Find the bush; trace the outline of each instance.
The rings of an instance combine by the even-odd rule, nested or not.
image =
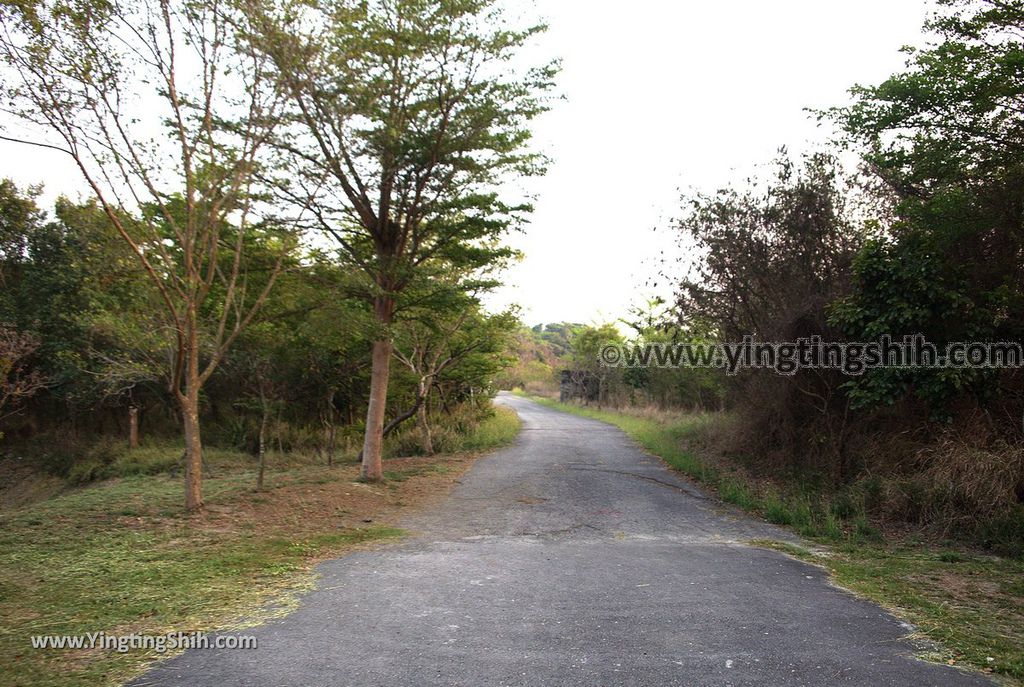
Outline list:
[[[451,413],[438,413],[430,418],[432,439],[435,452],[442,453],[483,450],[510,443],[517,434],[520,425],[517,414],[510,409],[499,406],[482,408],[472,403],[463,403],[451,409]],[[410,419],[407,424],[388,438],[385,449],[388,457],[424,455],[421,429]]]
[[[66,476],[68,481],[74,484],[80,484],[111,477],[115,474],[114,465],[127,447],[108,438],[103,438],[86,449],[81,458],[71,463]]]

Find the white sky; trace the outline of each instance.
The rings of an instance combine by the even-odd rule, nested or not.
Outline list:
[[[527,324],[559,321],[610,322],[653,294],[641,287],[657,270],[658,253],[674,246],[666,229],[679,206],[680,191],[691,187],[711,191],[735,179],[741,180],[774,157],[779,145],[796,152],[829,137],[804,110],[847,103],[847,89],[855,83],[874,84],[904,66],[900,46],[921,43],[921,27],[929,6],[925,0],[729,0],[717,2],[685,0],[538,0],[537,6],[551,26],[544,47],[563,58],[560,88],[567,98],[536,124],[538,143],[554,160],[546,177],[530,185],[538,197],[530,228],[511,242],[527,256],[505,276],[507,285],[490,300],[491,308],[520,303]]]
[[[536,123],[538,144],[554,159],[546,178],[531,182],[537,209],[526,232],[511,240],[527,257],[505,274],[506,285],[488,301],[493,310],[515,303],[522,306],[527,324],[568,320],[582,322],[612,321],[652,294],[641,286],[656,270],[660,250],[672,251],[671,234],[665,230],[677,209],[680,189],[695,188],[711,191],[771,160],[780,144],[797,151],[828,137],[803,109],[843,104],[851,84],[878,82],[903,65],[902,44],[919,44],[929,0],[726,0],[718,2],[685,0],[536,0],[535,7],[552,27],[537,52],[563,58],[560,90],[567,98]],[[47,200],[61,193],[77,195],[83,187],[69,159],[59,154],[0,141],[0,174],[23,184],[45,182]],[[672,291],[663,283],[662,295]]]

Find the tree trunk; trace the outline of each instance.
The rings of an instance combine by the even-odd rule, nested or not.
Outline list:
[[[434,385],[437,390],[442,403],[442,410],[446,415],[450,415],[451,411],[442,387],[439,383]]]
[[[332,466],[335,452],[336,440],[336,428],[332,421],[326,429],[326,460],[328,468]]]
[[[131,405],[128,410],[129,422],[129,448],[134,449],[138,447],[138,409],[135,405]]]
[[[423,399],[417,395],[416,403],[408,409],[404,411],[385,425],[382,430],[382,438],[386,438],[402,424],[409,419],[416,415],[421,406]],[[361,463],[363,460],[363,450],[361,449],[357,457],[357,461]]]
[[[283,456],[285,452],[283,444],[282,433],[282,428],[281,411],[279,408],[275,425],[275,434],[277,442],[279,454]]]
[[[332,390],[327,394],[324,418],[325,430],[325,450],[328,467],[332,467],[335,449],[335,439],[336,435],[334,414],[335,416],[334,402],[335,392]]]
[[[258,439],[258,469],[256,491],[262,491],[264,482],[266,447],[266,437],[267,427],[269,420],[269,409],[264,402]]]
[[[392,352],[392,343],[387,340],[377,340],[373,345],[372,366],[370,392],[364,441],[361,475],[363,479],[374,481],[382,480],[382,459],[383,437],[390,359]]]
[[[198,338],[194,323],[194,312],[191,316],[189,330],[187,335],[188,349],[186,353],[184,374],[185,380],[185,390],[182,395],[180,389],[176,389],[183,420],[185,440],[185,464],[184,468],[185,486],[185,509],[189,514],[201,511],[204,505],[202,494],[202,477],[203,459],[199,412],[199,395],[201,386]]]
[[[375,316],[382,330],[373,344],[370,392],[362,456],[361,478],[370,481],[380,481],[383,475],[382,464],[383,433],[388,385],[390,361],[393,346],[389,329],[394,306],[393,301],[384,295],[375,300]]]
[[[419,387],[420,402],[417,414],[422,440],[422,446],[426,455],[434,455],[434,450],[431,432],[428,421],[427,402],[427,394],[429,391],[429,387],[425,382],[421,381]]]
[[[202,489],[202,446],[199,417],[199,400],[198,379],[194,379],[190,377],[186,389],[186,393],[179,398],[184,426],[185,446],[184,474],[185,478],[185,508],[187,512],[194,513],[202,510],[203,506]]]

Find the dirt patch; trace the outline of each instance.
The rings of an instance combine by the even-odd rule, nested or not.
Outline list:
[[[189,525],[213,534],[243,531],[260,534],[290,536],[373,525],[394,526],[405,512],[438,504],[474,463],[480,454],[458,454],[385,460],[384,469],[392,478],[380,483],[358,482],[359,466],[355,464],[330,467],[307,468],[268,475],[264,491],[237,494],[220,501],[210,502],[202,514],[189,518]]]
[[[947,571],[943,571],[927,578],[931,582],[935,583],[935,587],[942,590],[941,596],[944,598],[948,596],[960,599],[966,599],[974,597],[985,599],[991,599],[1001,594],[1001,586],[996,580],[979,577],[975,575],[955,573]]]

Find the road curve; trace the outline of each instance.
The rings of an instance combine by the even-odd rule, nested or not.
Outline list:
[[[518,411],[524,428],[515,445],[481,459],[441,507],[404,523],[418,534],[401,545],[357,553],[320,565],[321,580],[293,614],[255,629],[258,650],[194,650],[159,664],[132,685],[235,687],[577,685],[583,686],[840,685],[990,685],[982,676],[913,659],[915,646],[905,638],[910,629],[878,607],[831,586],[823,570],[745,543],[752,539],[792,539],[792,535],[723,506],[672,473],[613,426],[549,409],[523,398],[502,394],[497,401]]]

